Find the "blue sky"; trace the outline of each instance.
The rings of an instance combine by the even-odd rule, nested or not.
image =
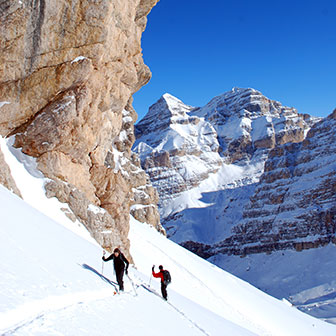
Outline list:
[[[229,90],[233,87],[251,87],[260,91],[269,98],[280,101],[283,105],[296,107],[300,113],[308,113],[315,116],[328,116],[336,106],[336,0],[298,0],[286,1],[242,0],[238,1],[214,0],[210,1],[160,0],[148,17],[148,24],[142,38],[142,46],[145,63],[149,66],[152,72],[152,80],[134,95],[134,106],[140,119],[148,112],[148,107],[157,101],[161,95],[167,92],[179,98],[188,105],[203,106],[212,98]]]

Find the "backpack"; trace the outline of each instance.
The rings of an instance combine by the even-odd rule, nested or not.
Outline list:
[[[165,285],[167,285],[171,283],[171,276],[169,271],[168,270],[164,270],[163,273],[163,277],[164,281],[163,281]]]

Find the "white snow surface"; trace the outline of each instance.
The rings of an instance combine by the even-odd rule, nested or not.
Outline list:
[[[333,243],[326,246],[299,252],[289,250],[283,251],[276,251],[269,255],[264,253],[249,255],[244,258],[236,256],[227,256],[219,254],[210,258],[210,261],[269,294],[280,299],[284,297],[301,310],[329,322],[336,324],[335,310],[336,304],[336,247]]]
[[[2,252],[0,256],[1,275],[0,280],[0,335],[102,335],[106,334],[125,335],[228,335],[232,336],[259,335],[317,335],[336,335],[335,326],[309,316],[289,305],[287,301],[277,300],[191,253],[161,235],[148,225],[137,222],[131,217],[129,238],[135,265],[130,267],[129,274],[135,285],[134,289],[129,279],[125,276],[125,293],[118,295],[111,263],[102,263],[102,250],[93,240],[87,239],[87,233],[83,227],[78,227],[82,234],[76,233],[63,216],[51,218],[47,216],[56,212],[55,200],[44,198],[33,191],[42,190],[38,176],[26,181],[31,189],[30,196],[27,187],[24,201],[0,185],[0,203],[2,207],[2,218],[0,228],[0,241]],[[151,278],[151,266],[162,263],[172,274],[172,283],[168,288],[169,301],[164,301],[141,285],[146,285],[159,293],[159,280]],[[6,159],[9,163],[19,188],[23,191],[25,186],[24,179],[28,173],[25,169],[20,171],[24,166],[6,152]],[[31,165],[30,173],[37,175]],[[2,149],[6,145],[2,140]]]
[[[130,276],[138,286],[134,291],[129,280],[125,278],[125,293],[115,296],[115,284],[111,264],[102,264],[101,258],[102,252],[98,246],[85,240],[39,212],[0,185],[0,201],[3,207],[0,241],[3,253],[0,258],[2,274],[0,281],[0,332],[5,335],[100,335],[108,333],[127,335],[175,335],[257,335],[335,335],[336,327],[313,318],[284,303],[265,294],[244,282],[190,253],[167,239],[148,226],[131,219],[131,229],[129,237],[131,241],[131,251],[134,258],[136,267],[130,267]],[[171,272],[173,281],[169,288],[169,303],[147,291],[141,284],[151,282],[150,287],[159,292],[159,285],[157,279],[150,279],[150,270],[153,263],[157,265],[162,263]]]
[[[71,63],[72,64],[80,61],[85,59],[89,59],[88,58],[83,56],[79,56],[75,58]]]
[[[11,102],[4,101],[0,101],[0,108],[4,106],[5,105],[11,104],[9,103]]]

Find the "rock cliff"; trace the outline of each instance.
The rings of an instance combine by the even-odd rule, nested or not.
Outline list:
[[[132,94],[141,88],[151,77],[150,71],[143,61],[141,50],[141,35],[145,28],[147,15],[158,0],[101,0],[97,1],[83,0],[66,0],[62,1],[38,0],[12,1],[7,0],[0,3],[0,111],[0,132],[2,137],[15,136],[15,146],[21,148],[24,153],[35,157],[39,168],[50,181],[46,186],[47,194],[68,203],[76,218],[80,219],[101,245],[108,248],[118,245],[128,250],[129,215],[132,207],[140,206],[133,210],[134,215],[162,230],[156,208],[157,197],[131,148],[134,141],[133,125],[136,119],[136,114],[132,107]],[[101,211],[92,211],[91,205],[101,207]]]

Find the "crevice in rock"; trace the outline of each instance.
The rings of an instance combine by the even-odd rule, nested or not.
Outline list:
[[[38,51],[40,47],[42,26],[44,21],[45,13],[45,0],[33,0],[32,7],[32,13],[31,18],[32,22],[31,23],[34,28],[33,32],[31,49],[32,53],[32,55],[29,66],[29,71],[30,73],[32,69],[36,59],[38,56]]]

